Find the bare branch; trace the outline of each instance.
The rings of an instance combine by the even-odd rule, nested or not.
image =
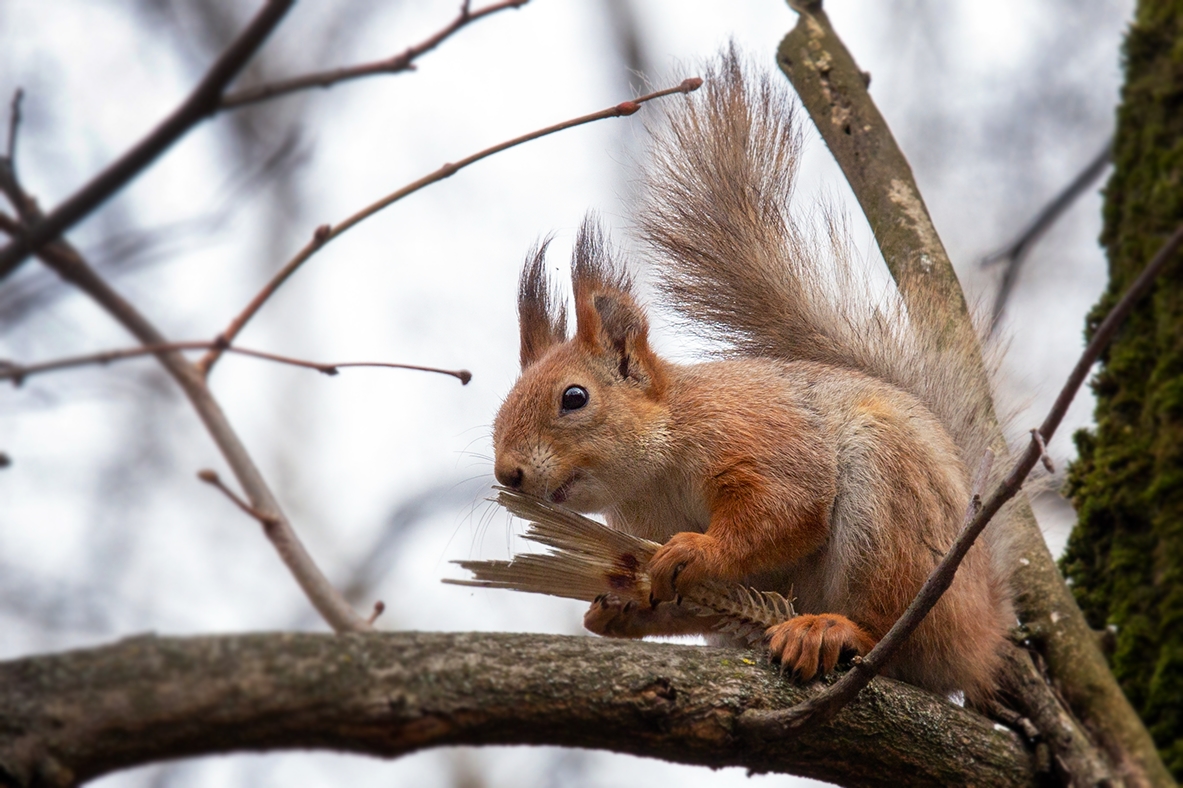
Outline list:
[[[275,517],[256,509],[225,485],[215,471],[208,469],[201,469],[197,474],[199,479],[217,489],[222,493],[243,512],[260,522],[266,531],[277,526],[277,521]]]
[[[28,365],[20,365],[0,359],[0,380],[10,380],[19,387],[29,376],[46,372],[88,365],[105,365],[116,361],[176,351],[207,350],[216,348],[224,352],[229,352],[278,363],[312,369],[329,376],[336,376],[341,368],[362,367],[403,369],[435,373],[455,377],[465,385],[471,380],[471,373],[466,370],[449,370],[431,367],[385,362],[353,362],[321,363],[230,345],[215,341],[186,341],[152,344],[76,356]]]
[[[222,98],[219,110],[234,109],[310,88],[329,88],[339,83],[364,77],[416,70],[415,60],[434,49],[454,34],[471,23],[506,9],[518,9],[530,0],[506,0],[471,12],[466,3],[456,18],[448,25],[430,37],[399,54],[382,60],[312,73],[229,92]]]
[[[56,239],[133,179],[162,153],[198,123],[216,112],[225,87],[252,56],[290,8],[295,0],[268,0],[249,24],[217,59],[194,90],[179,107],[148,135],[23,234],[15,237],[0,253],[0,279],[6,275],[29,256]]]
[[[9,167],[15,171],[16,149],[17,139],[21,118],[21,104],[23,97],[23,90],[17,87],[10,104],[9,128],[5,158]]]
[[[690,77],[675,87],[654,92],[606,109],[549,126],[492,146],[453,163],[449,163],[371,204],[335,225],[321,225],[314,231],[312,239],[286,264],[272,278],[219,336],[227,342],[232,342],[267,300],[295,271],[324,246],[364,220],[407,196],[448,177],[470,165],[503,151],[545,136],[602,119],[632,115],[646,102],[676,93],[690,93],[702,85],[702,79]],[[198,363],[199,368],[206,376],[221,355],[216,349],[206,354]]]
[[[905,612],[878,644],[836,683],[798,707],[775,713],[754,712],[740,722],[749,730],[768,736],[789,736],[806,725],[827,722],[876,675],[952,583],[956,571],[967,552],[992,518],[1020,489],[1027,476],[1045,453],[1045,441],[1050,440],[1091,368],[1137,301],[1147,294],[1159,273],[1174,257],[1183,241],[1182,225],[1161,248],[1096,331],[1040,428],[1035,430],[1026,450],[983,504],[975,490],[974,501],[967,512],[966,522],[956,541],[932,572]],[[984,460],[984,469],[979,472],[979,484],[984,482],[989,466]]]
[[[0,191],[4,192],[16,207],[21,216],[20,222],[8,215],[0,212],[0,230],[12,237],[18,237],[27,231],[28,226],[40,220],[43,216],[35,199],[23,191],[13,172],[4,161],[0,161]],[[64,273],[73,270],[82,259],[79,253],[65,240],[59,240],[47,244],[37,251],[37,255],[46,265],[68,279]],[[5,272],[0,272],[0,279],[4,277]]]
[[[790,772],[851,786],[899,785],[900,774],[913,786],[981,785],[1034,786],[1032,759],[1017,734],[935,696],[900,683],[880,678],[833,723],[788,740],[760,741],[737,731],[736,719],[748,710],[786,708],[809,693],[779,678],[774,668],[739,650],[569,637],[499,634],[373,633],[343,637],[303,634],[272,634],[184,639],[139,637],[100,648],[0,663],[0,684],[7,692],[0,710],[0,776],[17,785],[69,786],[117,770],[164,759],[225,752],[317,748],[391,757],[433,746],[463,744],[542,744],[599,748],[711,767],[743,766],[755,772]]]
[[[20,219],[19,223],[12,222],[10,217],[5,217],[3,232],[14,238],[24,237],[29,227],[41,221],[44,217],[35,201],[22,190],[16,174],[15,152],[20,120],[20,106],[23,93],[19,89],[14,95],[11,106],[8,146],[8,155],[0,158],[0,192],[6,196],[17,212]],[[0,280],[13,269],[0,269]]]

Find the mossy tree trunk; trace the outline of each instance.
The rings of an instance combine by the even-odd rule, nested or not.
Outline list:
[[[1116,626],[1116,645],[1111,664],[1129,699],[1143,717],[1175,779],[1183,778],[1183,266],[1175,261],[1160,278],[1153,292],[1133,313],[1107,353],[1093,387],[1097,395],[1096,429],[1076,434],[1080,458],[1070,470],[1069,490],[1080,517],[1062,564],[1084,613],[1094,627]],[[1110,262],[1110,286],[1090,318],[1090,332],[1172,231],[1183,222],[1183,0],[1140,0],[1125,46],[1126,74],[1115,144],[1115,171],[1106,189],[1103,240]]]

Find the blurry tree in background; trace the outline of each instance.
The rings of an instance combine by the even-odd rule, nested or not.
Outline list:
[[[602,157],[634,148],[635,131],[615,127],[573,140],[564,156],[496,164],[486,182],[467,180],[384,225],[380,241],[332,253],[342,273],[303,272],[252,331],[250,344],[312,357],[364,356],[472,365],[477,374],[466,404],[439,396],[431,383],[409,396],[380,381],[366,400],[324,393],[296,372],[223,368],[218,391],[317,560],[358,608],[382,596],[390,629],[522,629],[574,633],[579,615],[573,608],[483,600],[435,588],[444,555],[470,557],[495,514],[475,508],[489,480],[490,460],[478,456],[473,473],[434,460],[430,451],[490,418],[513,373],[512,285],[518,258],[538,233],[573,226],[584,207],[602,207],[631,184]],[[794,19],[779,2],[771,22],[750,9],[614,0],[583,4],[535,0],[526,10],[472,26],[429,57],[434,68],[393,81],[436,79],[413,102],[379,76],[329,94],[306,90],[221,114],[70,235],[99,273],[184,339],[219,328],[316,226],[369,200],[373,182],[355,186],[346,176],[361,169],[388,187],[509,134],[612,103],[640,91],[638,75],[712,54],[730,34],[768,54]],[[0,478],[25,490],[1,490],[0,581],[0,657],[87,646],[135,631],[201,632],[310,626],[307,603],[278,572],[263,540],[191,478],[209,461],[208,440],[158,364],[141,362],[89,373],[63,373],[5,396],[6,423],[58,420],[57,432],[8,427],[0,435],[14,463]],[[972,300],[986,297],[994,282],[970,264],[1001,244],[1092,158],[1110,134],[1118,32],[1129,14],[1128,3],[1001,4],[831,1],[856,57],[873,73],[876,98],[900,140]],[[1093,624],[1117,623],[1116,670],[1179,774],[1183,651],[1179,625],[1180,517],[1178,272],[1111,355],[1099,386],[1098,434],[1082,437],[1073,482],[1083,517],[1065,564]],[[156,0],[76,6],[75,26],[100,18],[119,44],[81,32],[87,50],[43,49],[38,31],[14,22],[34,17],[32,0],[0,6],[0,89],[26,91],[17,158],[24,183],[50,209],[139,134],[113,133],[113,118],[149,102],[157,118],[176,100],[157,83],[191,84],[244,27],[256,3]],[[1178,220],[1179,71],[1172,58],[1181,15],[1171,3],[1146,3],[1130,41],[1125,127],[1105,221],[1114,274],[1101,313]],[[1095,195],[1087,194],[1029,261],[1007,315],[1018,342],[1002,388],[1041,409],[1041,377],[1055,388],[1075,356],[1078,315],[1061,311],[1068,287],[1095,299],[1101,259],[1093,253]],[[461,785],[590,785],[675,778],[685,784],[750,783],[742,773],[651,765],[577,749],[517,753],[453,750],[391,764],[326,762],[327,784],[390,779]],[[300,5],[233,84],[252,85],[357,59],[381,29],[387,57],[440,27],[456,10],[350,2]],[[0,284],[0,337],[6,355],[29,362],[128,342],[51,270],[28,262]],[[299,755],[278,759],[172,765],[116,775],[118,785],[315,783]],[[128,79],[112,100],[101,83],[71,95],[61,87],[72,54]],[[339,115],[356,128],[387,123],[388,148],[340,134]],[[351,430],[392,446],[383,452],[344,441]],[[386,279],[350,262],[367,256],[394,272]],[[584,64],[557,86],[544,78],[570,61]],[[430,337],[419,347],[361,337]],[[370,293],[391,316],[367,321]],[[555,164],[575,186],[558,194]],[[547,204],[577,206],[574,213],[544,213]],[[497,71],[525,51],[529,65]],[[992,46],[1008,48],[997,63],[983,53]],[[417,422],[418,433],[390,426],[397,420]],[[460,75],[443,70],[448,59],[465,64]],[[332,415],[351,410],[365,426]]]
[[[1061,563],[1083,610],[1095,628],[1114,627],[1113,668],[1127,695],[1147,723],[1176,779],[1183,779],[1183,268],[1176,266],[1159,283],[1111,347],[1093,384],[1097,399],[1096,428],[1076,434],[1079,458],[1071,469],[1069,490],[1080,516]],[[1141,268],[1144,260],[1183,220],[1183,10],[1183,3],[1142,0],[1125,44],[1126,81],[1118,117],[1115,150],[1116,170],[1106,188],[1104,240],[1110,264],[1110,285],[1092,315],[1091,331]]]

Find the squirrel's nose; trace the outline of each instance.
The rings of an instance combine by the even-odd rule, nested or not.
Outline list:
[[[495,469],[495,476],[499,483],[504,486],[515,490],[520,489],[524,476],[524,470],[519,466],[501,467]]]

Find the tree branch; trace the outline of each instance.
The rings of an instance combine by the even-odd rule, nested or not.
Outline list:
[[[221,343],[216,341],[183,341],[158,344],[152,344],[63,358],[26,365],[0,360],[0,381],[10,380],[19,387],[31,375],[88,365],[105,365],[117,361],[175,351],[218,349],[224,351],[273,362],[315,370],[329,376],[336,376],[342,368],[363,367],[401,369],[434,373],[456,377],[465,386],[471,379],[471,373],[466,370],[448,370],[431,367],[385,362],[347,362],[327,363],[315,362]]]
[[[930,218],[908,162],[866,89],[870,76],[860,70],[830,24],[819,0],[789,0],[789,5],[800,14],[796,27],[785,37],[778,50],[778,64],[790,80],[846,177],[873,231],[883,255],[906,300],[923,298],[933,300],[945,308],[919,311],[922,320],[940,316],[941,324],[923,327],[940,335],[951,330],[958,333],[971,332],[965,298],[946,252]]]
[[[788,707],[809,692],[780,679],[772,666],[752,661],[744,651],[556,636],[493,634],[377,633],[339,637],[304,634],[273,634],[183,639],[140,637],[101,648],[0,663],[0,685],[7,689],[0,711],[0,782],[21,786],[69,786],[116,770],[170,758],[235,751],[322,748],[390,757],[433,746],[463,744],[525,744],[591,747],[708,766],[794,773],[854,786],[898,785],[901,774],[914,786],[954,785],[1033,786],[1033,761],[1015,733],[944,700],[900,683],[879,679],[832,723],[786,741],[746,739],[734,726],[745,710]]]
[[[924,205],[907,162],[866,89],[867,79],[835,32],[818,0],[789,0],[800,16],[796,27],[781,41],[777,61],[792,83],[859,200],[903,298],[917,316],[943,314],[947,323],[919,326],[938,337],[959,336],[968,348],[974,331],[957,278]],[[1159,786],[1173,785],[1152,740],[1113,677],[1072,594],[1063,582],[1028,504],[1021,504],[1011,549],[1014,561],[1012,579],[1019,616],[1038,636],[1052,674],[1069,705],[1110,757],[1116,770],[1132,781]],[[980,358],[968,358],[968,371],[977,378],[982,407],[992,413],[987,376]],[[925,304],[937,304],[943,308],[935,310]]]
[[[285,264],[234,319],[219,337],[221,341],[232,342],[263,305],[287,280],[301,266],[323,247],[359,223],[396,202],[432,184],[447,178],[464,168],[492,155],[528,142],[571,128],[604,119],[631,115],[637,112],[643,103],[676,93],[690,93],[702,85],[702,79],[690,77],[675,87],[654,92],[600,111],[558,123],[503,142],[473,154],[454,163],[449,163],[371,204],[335,225],[322,225],[315,230],[311,239],[289,262]],[[220,356],[220,352],[214,348],[198,362],[198,367],[206,376]]]
[[[268,0],[249,24],[218,58],[186,100],[152,132],[77,191],[49,214],[0,250],[0,280],[29,256],[56,239],[129,182],[170,146],[201,121],[217,112],[224,89],[257,50],[293,4],[294,0]]]
[[[4,158],[15,171],[15,164],[17,140],[21,119],[21,104],[23,97],[23,92],[22,88],[17,88],[10,103],[10,112],[6,152]]]
[[[506,0],[471,12],[466,2],[457,17],[448,25],[430,37],[400,54],[378,61],[317,72],[249,87],[227,93],[222,99],[219,110],[234,109],[310,88],[328,88],[341,82],[383,74],[394,74],[415,69],[415,60],[434,49],[454,34],[471,23],[506,9],[518,9],[530,0]]]

